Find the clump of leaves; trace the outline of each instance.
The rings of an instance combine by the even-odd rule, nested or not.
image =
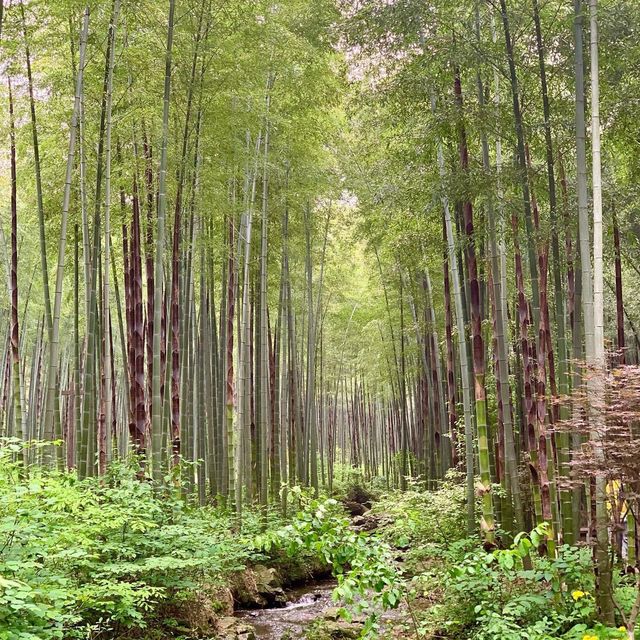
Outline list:
[[[589,549],[566,545],[560,546],[554,558],[537,556],[534,552],[548,534],[548,525],[543,523],[528,533],[519,534],[510,548],[487,553],[479,548],[467,554],[450,569],[446,585],[446,611],[453,615],[444,623],[452,629],[467,630],[470,637],[479,640],[499,638],[506,640],[569,640],[591,635],[597,639],[626,637],[621,630],[597,626],[595,618],[595,603],[592,594],[594,585]]]
[[[214,582],[229,572],[241,568],[251,555],[244,538],[233,533],[236,526],[231,515],[212,509],[191,509],[175,491],[159,491],[150,484],[137,479],[135,466],[122,463],[113,464],[105,477],[80,482],[74,475],[37,468],[27,469],[14,460],[18,443],[6,442],[0,449],[0,639],[5,640],[46,640],[65,637],[86,637],[88,628],[93,633],[113,628],[144,627],[161,601],[198,589],[199,585]]]
[[[284,548],[292,557],[303,551],[311,552],[330,564],[339,584],[333,594],[334,600],[342,602],[347,608],[341,610],[344,619],[351,620],[353,614],[364,614],[366,618],[363,633],[363,638],[377,631],[379,614],[384,610],[397,608],[404,594],[404,584],[393,558],[392,550],[384,541],[353,530],[341,504],[333,498],[322,500],[311,498],[298,488],[291,490],[297,498],[301,507],[290,524],[257,537],[255,543],[257,548],[269,553],[273,547]]]
[[[382,515],[391,520],[391,525],[385,528],[385,536],[389,543],[398,548],[413,547],[436,544],[447,544],[465,538],[466,534],[464,485],[455,471],[450,471],[444,481],[434,490],[427,490],[425,484],[418,479],[408,479],[407,491],[385,494],[373,507],[373,513]]]

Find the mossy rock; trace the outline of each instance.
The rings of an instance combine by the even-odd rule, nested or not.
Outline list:
[[[217,634],[216,638],[220,640],[255,640],[255,629],[241,620],[234,617],[228,616],[229,617],[219,618],[217,626]]]
[[[219,615],[233,613],[233,601],[229,590],[208,585],[204,585],[196,591],[190,592],[183,592],[180,596],[163,601],[159,605],[157,615],[158,619],[163,621],[163,627],[169,625],[172,629],[199,636],[207,636],[215,632]]]
[[[332,567],[322,559],[314,556],[309,555],[293,558],[283,555],[274,559],[274,564],[277,568],[281,583],[285,587],[291,587],[306,584],[310,582],[332,577]]]
[[[350,622],[340,619],[325,619],[316,622],[309,630],[306,635],[307,640],[355,640],[360,637],[363,628],[361,622]],[[332,616],[331,609],[324,613],[326,618],[328,613]],[[339,617],[339,611],[337,608],[334,613]]]
[[[286,602],[286,596],[283,589],[281,580],[276,569],[270,568],[263,565],[256,565],[246,569],[234,577],[232,581],[232,589],[235,601],[239,608],[255,609],[276,606],[284,606]]]

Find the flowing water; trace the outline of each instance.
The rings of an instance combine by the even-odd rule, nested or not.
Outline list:
[[[334,605],[331,598],[332,592],[337,584],[335,580],[327,580],[308,585],[287,592],[287,603],[284,607],[258,610],[237,610],[234,616],[251,625],[255,630],[256,640],[277,640],[284,638],[298,639],[303,637],[304,633],[312,622],[322,617],[324,612]]]

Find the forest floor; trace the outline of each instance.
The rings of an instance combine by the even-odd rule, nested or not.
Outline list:
[[[286,514],[282,505],[265,510],[244,510],[242,517],[218,507],[188,504],[179,487],[160,489],[137,479],[134,467],[114,463],[104,478],[79,481],[74,474],[34,469],[26,473],[7,453],[0,462],[0,639],[5,640],[241,640],[282,638],[316,640],[362,637],[465,640],[595,640],[626,637],[617,629],[604,629],[595,623],[590,549],[562,546],[553,560],[531,552],[539,541],[540,531],[523,534],[514,545],[487,551],[466,532],[463,483],[454,475],[428,491],[416,481],[403,492],[388,492],[347,469],[337,477],[332,497],[295,488],[288,490]],[[533,568],[522,566],[524,552],[533,558]]]

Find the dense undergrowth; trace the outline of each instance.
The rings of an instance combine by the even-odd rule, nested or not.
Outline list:
[[[27,470],[14,459],[20,448],[15,442],[0,448],[0,640],[94,639],[116,637],[205,637],[190,628],[178,612],[203,605],[202,594],[215,599],[216,588],[225,589],[237,573],[253,563],[309,567],[320,564],[330,565],[338,579],[342,601],[368,613],[399,603],[400,591],[388,548],[370,546],[364,534],[354,532],[341,504],[335,499],[316,499],[294,487],[290,492],[290,516],[285,520],[280,512],[243,511],[242,520],[222,508],[190,506],[176,488],[158,490],[150,482],[138,480],[135,466],[115,462],[103,478],[78,481],[75,475],[36,468]],[[366,592],[375,594],[369,604],[361,596]],[[372,628],[376,617],[370,616],[367,628]]]
[[[237,523],[224,512],[210,508],[190,509],[176,492],[157,492],[150,483],[137,481],[133,467],[113,463],[106,477],[79,482],[73,474],[30,469],[26,475],[19,465],[11,461],[11,453],[5,447],[0,461],[0,638],[10,640],[47,640],[51,638],[83,638],[108,637],[109,632],[119,628],[143,628],[153,623],[159,604],[168,599],[178,600],[190,597],[201,585],[215,583],[250,560],[251,552],[248,537],[259,528],[258,520],[249,514],[244,521],[242,535],[238,535]]]
[[[436,491],[426,492],[416,483],[405,492],[384,496],[374,505],[374,511],[389,519],[380,534],[390,543],[404,550],[402,564],[405,577],[405,594],[409,616],[403,637],[440,638],[455,640],[599,640],[628,637],[624,627],[607,628],[599,624],[596,618],[591,550],[585,546],[560,546],[553,560],[537,552],[546,532],[544,525],[526,534],[520,534],[509,548],[486,552],[478,539],[465,536],[464,487],[452,476]],[[616,589],[617,600],[630,609],[635,597],[635,586],[627,577],[618,575]],[[396,637],[397,631],[388,635]]]
[[[19,446],[8,444],[0,451],[0,640],[91,639],[121,637],[197,638],[176,615],[182,605],[202,602],[203,591],[213,600],[217,589],[228,585],[232,575],[252,564],[311,566],[318,563],[330,566],[339,583],[335,595],[346,607],[343,615],[364,614],[363,635],[461,640],[594,640],[629,637],[622,629],[598,626],[592,594],[594,590],[590,549],[562,546],[553,560],[539,555],[535,548],[545,534],[543,527],[517,537],[512,547],[487,553],[476,539],[465,536],[464,488],[453,475],[438,490],[428,492],[415,482],[405,492],[379,495],[370,514],[379,526],[372,534],[354,530],[340,500],[324,497],[315,498],[294,487],[289,491],[290,515],[245,511],[242,520],[220,508],[190,506],[177,487],[161,490],[137,478],[133,465],[113,464],[104,478],[79,481],[73,474],[24,468],[14,459]],[[617,577],[616,596],[623,607],[630,608],[636,593],[623,575]],[[381,614],[400,605],[403,613],[391,626],[381,621]],[[362,481],[351,476],[339,488],[344,500]]]

